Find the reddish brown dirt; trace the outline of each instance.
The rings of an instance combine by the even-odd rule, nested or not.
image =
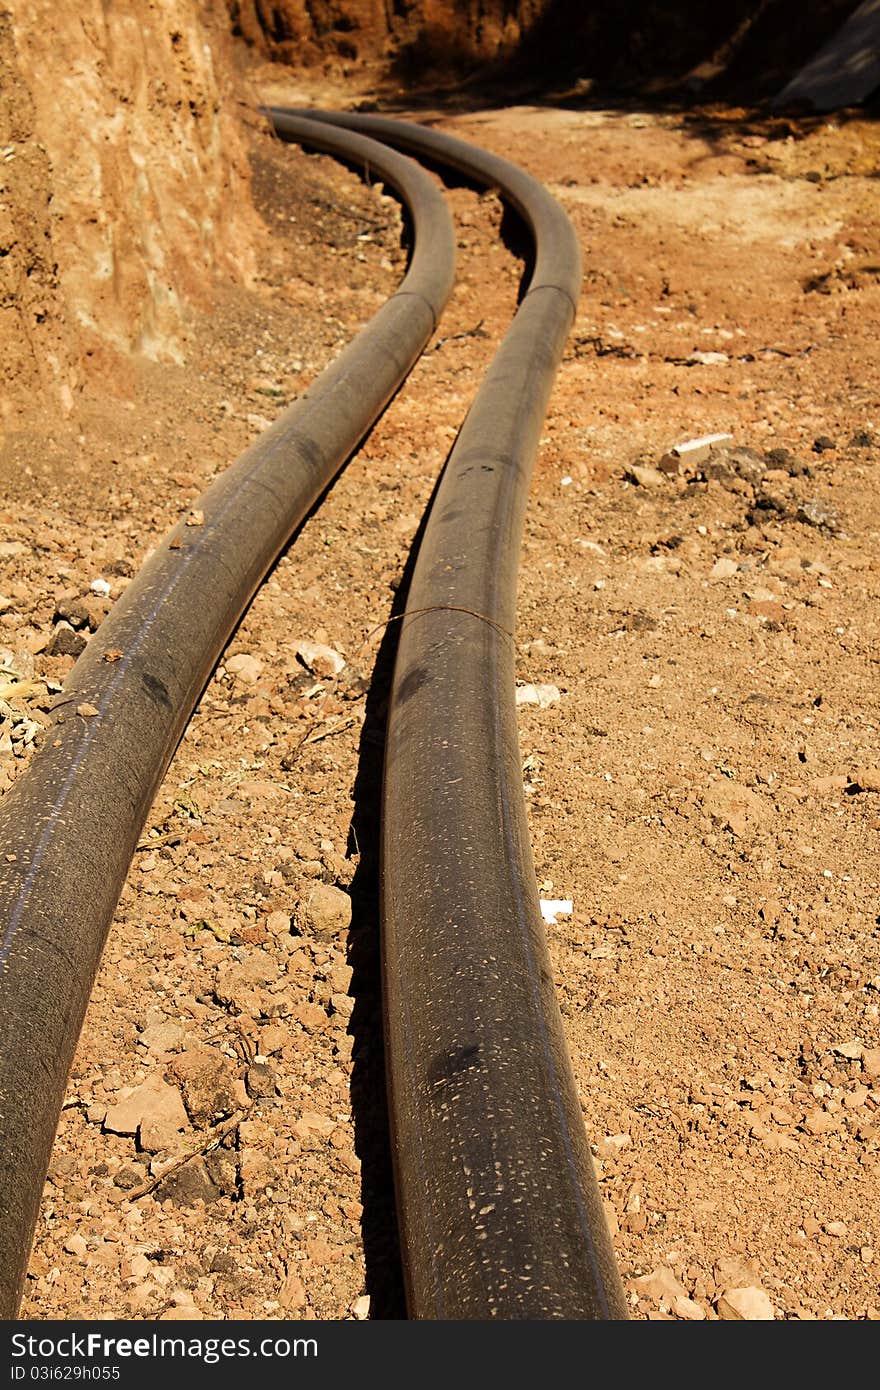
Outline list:
[[[524,781],[541,894],[574,902],[548,933],[584,1114],[634,1318],[868,1318],[878,1316],[880,1032],[877,836],[880,822],[876,695],[880,434],[874,342],[880,305],[876,127],[863,119],[765,122],[728,110],[677,115],[523,106],[436,118],[440,127],[517,159],[548,185],[571,215],[584,248],[585,286],[537,461],[523,548],[517,640],[521,681],[555,684],[558,702],[519,708]],[[451,190],[461,258],[458,285],[430,351],[263,587],[214,675],[159,794],[120,905],[82,1037],[50,1169],[22,1312],[24,1318],[349,1318],[402,1316],[382,1103],[377,961],[377,792],[387,668],[381,634],[435,478],[515,303],[522,263],[500,239],[501,209],[495,196]],[[0,780],[27,766],[27,738],[72,658],[48,655],[59,597],[86,598],[100,576],[115,599],[135,566],[214,474],[329,360],[401,277],[398,209],[328,160],[285,148],[253,131],[255,193],[267,225],[256,289],[219,288],[215,312],[191,318],[192,347],[182,365],[144,364],[121,400],[109,381],[63,423],[20,399],[3,438],[0,637],[7,677],[0,729]],[[160,1077],[184,1098],[187,1126],[151,1153],[134,1136],[106,1131],[124,1091]],[[676,442],[723,432],[755,456],[653,473]],[[341,106],[361,94],[263,69],[252,77],[263,96]],[[317,938],[307,905],[319,881],[351,893],[350,932]],[[311,679],[294,652],[301,637],[330,643],[348,662],[337,682]],[[168,1160],[195,1152],[173,1175],[137,1196]],[[228,659],[245,653],[261,663],[250,684]]]

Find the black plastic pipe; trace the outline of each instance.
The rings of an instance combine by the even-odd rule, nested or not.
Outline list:
[[[398,191],[411,214],[415,241],[409,270],[398,290],[318,380],[198,499],[190,515],[163,540],[127,588],[72,670],[44,741],[24,774],[0,801],[0,1318],[17,1315],[44,1180],[69,1070],[108,929],[149,807],[199,695],[244,609],[293,532],[394,393],[429,338],[454,281],[454,234],[444,198],[432,179],[408,159],[359,136],[289,116],[274,122],[280,135],[366,166]]]
[[[539,183],[507,161],[430,130],[382,117],[320,113],[330,119],[448,165],[495,188],[521,214],[535,237],[535,267],[527,292],[479,390],[452,451],[427,521],[404,616],[389,713],[383,812],[383,967],[385,1020],[398,1204],[410,1316],[425,1319],[627,1319],[628,1311],[602,1206],[555,992],[530,849],[517,733],[513,637],[519,548],[529,483],[549,396],[580,290],[580,253],[565,212]]]

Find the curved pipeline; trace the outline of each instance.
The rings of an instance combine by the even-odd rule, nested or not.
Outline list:
[[[431,178],[410,161],[371,140],[289,116],[275,123],[281,135],[366,165],[398,190],[411,213],[416,241],[408,272],[398,290],[304,394],[199,498],[191,514],[161,542],[112,610],[71,672],[51,726],[25,774],[0,801],[0,1194],[0,1317],[14,1317],[18,1310],[38,1207],[67,1077],[109,925],[147,812],[191,712],[227,640],[262,579],[298,525],[389,400],[428,340],[453,284],[455,254],[452,227],[444,199]]]
[[[626,1302],[601,1204],[553,982],[528,835],[516,722],[513,635],[519,546],[530,476],[549,395],[580,290],[580,252],[568,217],[547,191],[524,171],[491,154],[417,126],[379,117],[319,113],[321,118],[355,128],[446,164],[493,187],[520,212],[536,239],[535,269],[524,298],[479,390],[447,463],[424,533],[404,616],[389,714],[383,814],[383,972],[398,1202],[411,1316],[447,1319],[626,1319]]]

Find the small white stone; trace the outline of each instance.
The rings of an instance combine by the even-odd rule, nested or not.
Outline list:
[[[671,448],[670,452],[681,460],[693,464],[703,462],[714,448],[729,446],[733,443],[732,435],[721,433],[701,437],[676,444]]]
[[[673,1299],[672,1310],[676,1316],[684,1320],[703,1320],[707,1317],[704,1308],[696,1301],[688,1297],[679,1297]]]
[[[714,564],[709,574],[709,580],[715,582],[729,578],[736,574],[738,569],[738,565],[736,561],[730,557],[722,556]]]
[[[560,691],[554,684],[538,684],[526,683],[517,687],[515,694],[516,705],[534,704],[543,710],[560,699]]]
[[[244,684],[256,684],[262,671],[263,664],[259,659],[248,654],[238,654],[227,659],[225,663],[226,670],[234,676],[236,680]]]
[[[573,900],[540,899],[540,907],[543,920],[550,925],[555,925],[557,915],[571,916],[573,912]]]
[[[307,640],[303,640],[296,646],[296,655],[311,672],[320,677],[327,677],[334,676],[343,670],[346,664],[345,660],[340,653],[328,645]]]
[[[723,1292],[716,1305],[720,1318],[724,1320],[775,1320],[774,1310],[766,1292],[758,1286],[727,1289]]]
[[[642,487],[654,488],[664,486],[667,480],[664,474],[651,466],[631,465],[627,470],[627,478]]]
[[[719,365],[727,363],[729,359],[728,355],[724,353],[715,351],[694,351],[687,357],[686,362],[689,365]]]

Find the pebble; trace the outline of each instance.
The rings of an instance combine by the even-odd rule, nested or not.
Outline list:
[[[653,488],[665,486],[667,481],[665,474],[658,469],[649,466],[633,464],[627,469],[626,476],[631,481],[642,487]]]
[[[840,530],[840,516],[834,508],[814,499],[806,501],[798,505],[795,515],[795,519],[817,528],[823,528],[833,531]]]
[[[289,1040],[290,1034],[288,1029],[277,1024],[269,1024],[261,1030],[259,1042],[261,1052],[266,1055],[270,1055],[282,1049]]]
[[[218,1199],[221,1195],[220,1187],[213,1181],[204,1158],[195,1157],[172,1173],[161,1182],[157,1195],[161,1201],[169,1200],[177,1207],[192,1207],[201,1202],[207,1205]]]
[[[356,1320],[364,1320],[368,1319],[370,1311],[370,1295],[363,1295],[354,1300],[351,1306],[351,1310]]]
[[[329,940],[343,935],[350,929],[352,918],[352,905],[350,896],[336,886],[317,882],[311,890],[301,909],[305,928],[318,940]]]
[[[256,684],[263,669],[263,663],[257,658],[248,654],[237,654],[224,661],[225,668],[241,683],[251,685]]]
[[[775,1320],[775,1315],[771,1302],[766,1292],[758,1286],[754,1285],[749,1287],[728,1289],[723,1292],[716,1303],[716,1308],[721,1319],[728,1320]]]
[[[812,1135],[820,1135],[834,1132],[840,1126],[837,1116],[820,1109],[814,1109],[806,1113],[802,1128]]]
[[[75,596],[61,595],[56,600],[53,622],[64,621],[76,630],[88,626],[90,614],[89,606],[81,599]]]
[[[306,1303],[306,1290],[302,1280],[296,1272],[290,1271],[286,1276],[278,1292],[277,1297],[280,1308],[286,1311],[302,1309]]]
[[[336,1128],[336,1123],[332,1118],[310,1111],[304,1111],[293,1126],[294,1132],[301,1139],[317,1135],[323,1138],[328,1138]]]
[[[302,662],[315,676],[327,678],[337,675],[343,670],[346,664],[345,660],[339,652],[325,644],[306,640],[299,642],[295,650],[297,656]]]
[[[517,686],[515,694],[516,705],[534,704],[543,709],[548,708],[553,703],[560,699],[560,692],[557,686],[550,684],[543,684],[539,685],[528,683]]]
[[[289,934],[291,929],[291,920],[289,915],[285,911],[277,910],[270,913],[266,919],[266,928],[270,935],[278,937],[284,936]]]
[[[880,1047],[876,1048],[864,1049],[861,1058],[863,1070],[870,1080],[880,1080]]]
[[[705,1320],[706,1312],[701,1304],[689,1297],[678,1297],[674,1298],[672,1305],[672,1311],[680,1318],[684,1320]]]
[[[331,1003],[334,1014],[338,1014],[344,1018],[350,1018],[353,1012],[355,1005],[354,999],[346,993],[335,993],[331,995]]]
[[[665,1302],[670,1305],[674,1299],[688,1297],[687,1291],[676,1277],[672,1269],[667,1266],[658,1266],[650,1274],[634,1278],[630,1283],[630,1287],[641,1296],[645,1296],[658,1303]]]
[[[152,1052],[162,1053],[176,1050],[183,1044],[186,1034],[183,1026],[171,1020],[167,1020],[149,1025],[138,1035],[137,1042]]]
[[[729,360],[728,354],[716,351],[693,351],[685,360],[686,365],[719,365],[726,364]]]
[[[737,562],[730,557],[722,556],[715,563],[709,573],[708,579],[712,582],[716,582],[730,578],[737,573],[739,567]]]
[[[81,1234],[75,1231],[64,1243],[64,1250],[69,1253],[81,1258],[85,1256],[87,1251],[87,1243]]]
[[[328,1022],[328,1017],[325,1010],[319,1005],[311,1003],[304,1003],[296,1010],[296,1016],[306,1032],[311,1033],[322,1030]]]
[[[104,1129],[112,1133],[131,1136],[138,1135],[143,1148],[150,1152],[172,1147],[179,1132],[189,1128],[189,1121],[179,1091],[155,1074],[138,1087],[123,1092],[121,1099],[108,1109],[104,1121]]]

